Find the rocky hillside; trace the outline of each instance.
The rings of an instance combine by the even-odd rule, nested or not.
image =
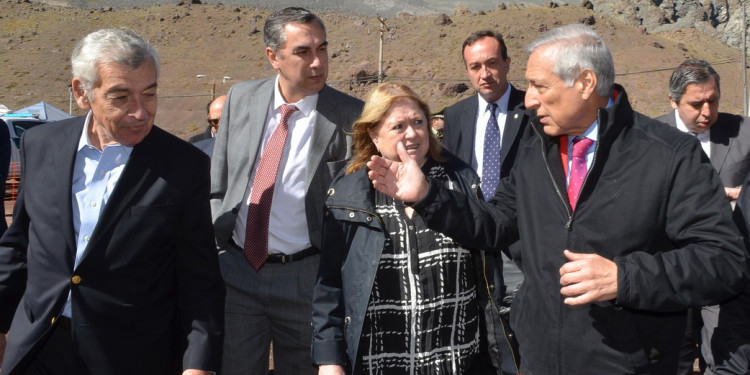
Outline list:
[[[162,78],[160,82],[157,123],[185,139],[205,127],[205,105],[214,87],[217,94],[223,94],[237,81],[274,75],[264,56],[261,28],[269,10],[233,5],[195,4],[185,1],[153,6],[77,8],[20,0],[0,0],[0,102],[13,110],[44,100],[64,110],[68,110],[69,58],[74,43],[84,35],[99,28],[125,26],[135,29],[157,46],[162,58]],[[560,25],[583,22],[595,28],[610,46],[616,62],[617,81],[625,86],[636,109],[649,115],[660,115],[669,110],[666,94],[667,80],[672,69],[685,59],[695,57],[710,60],[722,76],[722,110],[741,113],[743,100],[738,50],[727,45],[715,31],[712,35],[697,27],[658,30],[620,21],[627,12],[598,10],[603,6],[592,2],[593,9],[578,5],[536,7],[505,4],[487,11],[473,11],[465,7],[456,7],[448,13],[415,15],[403,12],[386,18],[387,31],[383,33],[384,55],[384,74],[387,80],[404,82],[415,88],[435,110],[473,94],[461,60],[460,47],[466,36],[478,29],[497,29],[505,35],[512,61],[509,80],[520,88],[525,88],[524,71],[527,58],[522,48],[542,32]],[[375,16],[331,11],[320,13],[328,29],[330,61],[330,85],[362,99],[374,85],[378,72],[379,23]],[[104,0],[81,0],[86,3],[99,5]],[[141,0],[120,0],[120,4],[132,4]],[[377,0],[364,0],[369,5]]]

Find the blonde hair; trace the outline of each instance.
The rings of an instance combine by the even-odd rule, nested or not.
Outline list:
[[[350,174],[365,166],[372,156],[379,153],[370,136],[370,131],[376,129],[383,121],[387,112],[396,100],[404,98],[411,100],[421,109],[426,119],[430,119],[430,112],[429,107],[412,89],[405,85],[396,83],[382,83],[371,91],[367,98],[360,118],[352,124],[353,156],[346,170],[346,174]],[[428,155],[436,161],[442,161],[442,147],[432,131],[428,128],[429,144]]]

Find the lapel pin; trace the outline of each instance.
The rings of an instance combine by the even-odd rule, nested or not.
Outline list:
[[[518,114],[514,114],[514,119],[517,119],[518,118]]]

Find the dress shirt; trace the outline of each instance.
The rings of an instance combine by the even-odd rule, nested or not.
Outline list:
[[[308,96],[296,103],[285,103],[278,87],[278,77],[277,75],[274,91],[274,99],[269,107],[261,147],[257,155],[238,213],[233,234],[233,241],[241,246],[245,243],[248,207],[254,178],[264,147],[281,121],[281,104],[295,105],[299,110],[294,113],[288,121],[289,131],[279,166],[274,189],[269,221],[269,231],[268,246],[269,254],[292,254],[311,246],[309,236],[305,206],[306,186],[305,181],[313,128],[318,114],[317,109],[318,94]]]
[[[675,111],[676,126],[679,130],[696,136],[696,138],[700,141],[702,149],[709,158],[710,159],[711,155],[710,148],[710,128],[705,131],[701,133],[694,133],[689,130],[681,119],[677,110],[675,108],[674,113]]]
[[[477,94],[478,98],[477,119],[475,126],[474,151],[474,157],[471,165],[480,177],[482,176],[482,165],[484,150],[484,142],[487,124],[490,118],[490,113],[488,110],[488,103],[481,95]],[[503,136],[505,127],[511,88],[510,84],[508,84],[506,91],[495,103],[497,104],[497,110],[496,117],[499,128],[501,141]]]
[[[101,151],[92,145],[88,136],[88,129],[91,124],[92,112],[88,112],[77,149],[73,174],[72,187],[72,196],[73,222],[76,239],[76,252],[74,269],[77,267],[86,248],[98,221],[101,213],[117,183],[131,154],[133,148],[116,144],[107,146]],[[70,292],[63,312],[64,316],[72,318],[71,297]]]
[[[589,170],[593,162],[594,154],[598,141],[598,120],[595,120],[581,136],[574,136],[568,135],[567,144],[568,149],[567,152],[568,158],[567,162],[568,168],[567,167],[566,186],[569,181],[571,168],[572,168],[572,159],[574,139],[578,137],[588,138],[593,141],[592,145],[588,149],[586,153],[586,158],[587,170]],[[614,107],[614,102],[612,98],[610,98],[606,108]]]

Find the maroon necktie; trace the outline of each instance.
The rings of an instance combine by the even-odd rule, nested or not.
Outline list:
[[[575,210],[580,190],[585,178],[587,171],[586,155],[587,151],[593,143],[593,140],[584,137],[582,138],[574,138],[573,143],[572,160],[570,174],[568,184],[568,196],[572,211]]]
[[[276,178],[280,161],[287,138],[288,132],[288,121],[291,116],[299,108],[284,104],[281,107],[282,119],[265,146],[254,177],[248,212],[244,248],[243,252],[246,258],[256,270],[260,269],[266,261],[268,254],[268,236],[270,212]]]

